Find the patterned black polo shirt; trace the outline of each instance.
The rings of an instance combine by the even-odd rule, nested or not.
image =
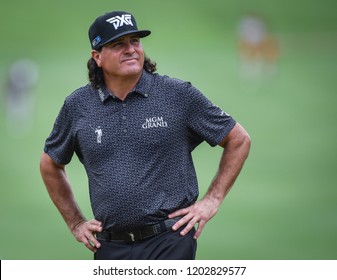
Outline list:
[[[105,228],[111,227],[116,231],[136,228],[155,223],[166,218],[168,214],[178,209],[189,206],[195,202],[198,196],[198,185],[191,153],[201,142],[206,141],[212,146],[216,145],[228,134],[235,124],[235,120],[209,101],[205,96],[189,83],[156,74],[150,74],[144,71],[139,83],[123,102],[104,89],[96,90],[90,84],[78,89],[67,97],[54,125],[52,132],[46,141],[44,150],[58,164],[68,164],[75,153],[83,164],[88,176],[91,204],[95,219],[102,221]]]

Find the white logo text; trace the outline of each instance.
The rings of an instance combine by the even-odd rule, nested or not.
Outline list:
[[[146,119],[145,123],[142,124],[142,128],[145,129],[153,128],[164,127],[168,127],[168,125],[166,121],[164,121],[163,117],[149,117],[151,118],[146,118]]]
[[[125,25],[129,25],[133,26],[132,20],[131,19],[131,15],[129,14],[123,14],[125,15],[113,17],[106,20],[106,21],[114,25],[115,30],[117,30],[117,29],[125,24]]]

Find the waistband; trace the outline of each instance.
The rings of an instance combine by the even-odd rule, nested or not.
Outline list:
[[[97,240],[110,241],[117,240],[129,242],[134,242],[139,241],[156,236],[164,232],[171,230],[173,225],[182,217],[178,217],[176,218],[168,219],[156,224],[148,226],[138,229],[127,231],[117,232],[106,230],[99,232],[95,234]]]

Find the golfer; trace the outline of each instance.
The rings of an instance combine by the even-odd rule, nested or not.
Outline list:
[[[223,200],[233,185],[248,155],[250,144],[249,136],[243,127],[224,111],[210,102],[192,83],[156,74],[156,65],[145,54],[140,40],[150,34],[150,30],[139,30],[134,17],[130,12],[114,11],[98,16],[89,29],[91,56],[88,62],[89,83],[71,93],[65,100],[45,145],[40,164],[41,174],[50,196],[75,238],[94,253],[94,259],[165,259],[195,259],[198,238],[209,220],[217,213]],[[192,151],[205,140],[211,146],[223,147],[219,168],[205,195],[199,199],[197,178],[192,159]],[[70,163],[74,152],[84,166],[88,179],[91,203],[94,219],[88,220],[83,216],[74,196],[64,167]]]

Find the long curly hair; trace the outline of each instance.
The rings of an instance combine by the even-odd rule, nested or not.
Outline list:
[[[98,67],[94,59],[92,57],[88,60],[87,64],[88,72],[88,78],[94,88],[98,89],[105,85],[103,73],[102,68]],[[156,68],[156,63],[152,61],[151,60],[150,58],[145,55],[143,69],[146,71],[150,73],[154,73],[157,69]]]

